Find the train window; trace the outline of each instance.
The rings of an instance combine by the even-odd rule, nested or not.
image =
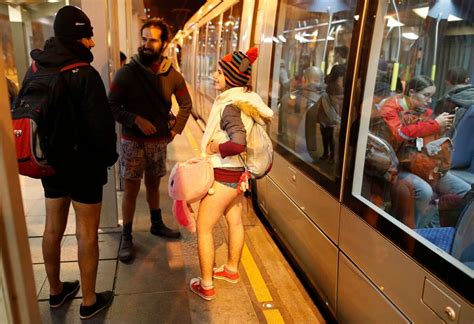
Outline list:
[[[205,73],[206,69],[206,60],[205,56],[206,50],[206,45],[207,25],[203,25],[203,26],[199,28],[198,40],[197,51],[197,65],[196,74],[197,72],[196,79],[196,90],[203,93],[203,87],[204,87],[203,83],[206,79],[208,77]]]
[[[190,54],[186,55],[182,55],[182,63],[181,70],[183,75],[188,83],[192,83],[194,81],[190,79],[189,78],[193,75],[192,72],[192,66],[193,56]],[[191,33],[186,36],[185,36],[183,40],[182,53],[193,53],[193,33]]]
[[[205,57],[205,61],[203,73],[204,79],[203,78],[205,94],[210,98],[214,99],[216,95],[216,91],[214,87],[214,83],[211,75],[215,72],[217,67],[218,49],[220,19],[220,15],[219,15],[207,23],[207,33],[206,44],[207,44]]]
[[[341,122],[341,110],[344,99],[344,83],[352,34],[355,8],[348,5],[343,1],[313,1],[285,0],[280,3],[276,30],[276,34],[266,40],[274,43],[273,85],[271,99],[272,110],[278,111],[272,124],[271,133],[272,138],[294,156],[332,181],[336,180],[339,160],[338,151],[338,141]]]
[[[449,1],[384,1],[377,17],[370,57],[359,131],[352,193],[364,203],[417,240],[472,277],[474,276],[474,186],[474,143],[472,133],[474,126],[474,88],[470,83],[474,75],[474,28],[473,19],[474,4],[471,0]]]
[[[240,22],[242,11],[242,1],[232,7],[223,14],[222,29],[222,35],[221,48],[220,52],[222,56],[226,54],[237,50],[238,48],[240,29]]]

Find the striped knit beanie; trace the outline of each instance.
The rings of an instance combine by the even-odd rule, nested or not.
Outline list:
[[[228,54],[220,59],[218,63],[222,70],[224,74],[226,85],[230,87],[237,87],[246,86],[248,83],[251,75],[252,69],[252,63],[257,59],[258,53],[258,48],[254,47],[248,50],[245,54],[241,51],[237,51]]]

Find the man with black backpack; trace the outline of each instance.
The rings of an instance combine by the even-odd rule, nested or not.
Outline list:
[[[144,173],[145,178],[146,195],[151,217],[151,225],[150,232],[154,235],[176,239],[180,237],[180,232],[169,229],[163,222],[160,208],[159,191],[160,180],[166,173],[166,151],[168,143],[172,141],[175,136],[183,131],[192,107],[191,100],[183,77],[171,66],[171,61],[162,55],[169,41],[170,33],[168,25],[162,19],[149,19],[141,28],[142,43],[138,54],[132,57],[130,62],[120,69],[114,77],[109,96],[109,102],[115,118],[123,125],[121,140],[121,175],[124,180],[124,193],[122,202],[123,232],[119,253],[119,259],[123,262],[130,262],[134,257],[134,248],[132,240],[132,226],[137,198]],[[176,99],[180,109],[176,117],[171,114],[172,94]]]
[[[99,74],[90,64],[93,60],[91,49],[94,45],[91,22],[84,12],[74,6],[65,6],[58,11],[54,23],[55,37],[46,41],[43,50],[36,49],[31,52],[33,63],[25,77],[20,94],[13,109],[26,109],[37,103],[41,114],[38,125],[40,144],[50,165],[54,171],[54,175],[41,178],[46,198],[46,222],[42,246],[46,271],[50,287],[50,296],[49,303],[51,308],[58,308],[68,299],[73,298],[79,288],[79,281],[67,282],[60,282],[60,266],[61,242],[67,223],[68,214],[71,201],[76,215],[76,235],[78,243],[78,258],[82,288],[82,303],[80,307],[80,319],[90,318],[109,306],[113,298],[113,291],[95,293],[99,251],[98,244],[98,230],[102,198],[102,187],[107,181],[107,167],[113,165],[117,159],[115,125],[108,103],[104,85]],[[43,87],[43,91],[37,90]]]

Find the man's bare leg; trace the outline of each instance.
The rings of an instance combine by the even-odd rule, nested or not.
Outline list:
[[[97,273],[99,253],[98,240],[98,230],[100,218],[101,203],[93,204],[85,204],[73,201],[73,206],[76,213],[76,236],[78,244],[78,257],[81,280],[82,285],[83,305],[88,306],[93,305],[96,301],[95,289]]]
[[[50,295],[56,295],[62,293],[62,283],[60,280],[60,257],[61,253],[60,249],[61,245],[61,241],[67,224],[68,215],[70,203],[70,198],[45,198],[46,214],[46,221],[42,244],[43,256],[47,275],[50,286]]]

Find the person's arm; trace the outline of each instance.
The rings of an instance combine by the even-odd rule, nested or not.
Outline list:
[[[191,112],[192,107],[192,103],[184,78],[176,71],[177,79],[177,83],[174,92],[175,97],[178,103],[179,109],[176,119],[176,123],[171,132],[173,138],[177,134],[181,134],[185,126]]]
[[[405,125],[402,122],[400,114],[402,113],[400,109],[392,102],[391,102],[384,105],[381,109],[381,114],[389,128],[392,134],[396,139],[400,143],[409,140],[414,140],[419,137],[424,137],[435,134],[439,133],[441,129],[439,124],[436,120],[430,119],[413,124]]]
[[[239,154],[246,150],[246,133],[244,125],[241,119],[241,110],[234,105],[229,105],[224,108],[222,115],[220,127],[227,133],[229,137],[229,141],[220,144],[213,142],[209,143],[208,148],[209,149],[208,153],[219,153],[222,158]]]
[[[118,70],[110,86],[110,90],[108,98],[109,105],[113,115],[116,121],[130,128],[131,128],[135,125],[135,121],[138,116],[134,113],[130,112],[125,109],[125,105],[127,100],[127,93],[128,85],[127,80],[132,79],[130,73],[128,73],[128,67],[124,67]]]

